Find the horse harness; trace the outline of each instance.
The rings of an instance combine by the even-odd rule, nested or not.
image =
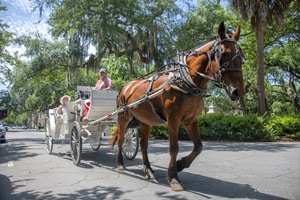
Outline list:
[[[193,71],[198,75],[213,82],[213,83],[222,88],[226,86],[222,78],[222,74],[227,71],[234,72],[242,72],[241,68],[228,68],[229,64],[238,57],[242,57],[242,62],[244,62],[244,58],[242,54],[239,46],[235,40],[230,38],[226,38],[222,40],[216,40],[208,52],[194,52],[186,54],[187,53],[178,53],[175,59],[175,62],[168,64],[149,74],[156,73],[147,79],[145,79],[133,88],[128,96],[121,106],[126,107],[127,101],[133,94],[136,89],[149,81],[149,85],[146,92],[145,96],[138,98],[143,99],[148,102],[151,107],[152,111],[159,120],[163,123],[167,122],[166,121],[165,117],[160,114],[155,107],[151,101],[152,100],[147,97],[155,92],[152,87],[155,81],[162,75],[170,73],[174,73],[174,78],[173,83],[169,84],[172,88],[185,94],[191,94],[197,96],[199,96],[203,98],[207,96],[207,88],[200,88],[195,84],[190,75],[189,70]],[[209,60],[209,64],[212,69],[212,60],[214,59],[217,63],[219,70],[218,72],[214,73],[214,78],[207,75],[194,70],[187,65],[186,60],[187,56],[198,56],[203,54],[207,54]],[[222,57],[222,50],[221,45],[225,42],[233,42],[235,47],[235,55],[221,65],[220,66],[220,62]]]

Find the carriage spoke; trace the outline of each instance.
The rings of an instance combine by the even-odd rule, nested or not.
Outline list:
[[[77,165],[80,163],[81,156],[82,142],[80,134],[80,129],[79,124],[77,124],[75,123],[71,131],[71,153],[72,159],[74,164]]]
[[[130,160],[134,159],[138,151],[138,139],[139,141],[137,129],[133,128],[128,128],[126,133],[125,135],[125,139],[123,144],[123,148],[122,151],[125,157]]]

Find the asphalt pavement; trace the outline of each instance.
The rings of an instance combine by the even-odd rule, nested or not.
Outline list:
[[[258,143],[216,142],[204,142],[203,152],[194,160],[191,167],[178,174],[185,190],[181,192],[172,191],[166,179],[166,174],[169,161],[168,141],[160,140],[149,140],[149,158],[156,175],[156,180],[147,180],[143,173],[141,153],[132,161],[126,160],[127,171],[119,172],[116,168],[116,156],[117,150],[110,150],[106,138],[101,146],[99,151],[95,152],[90,148],[89,144],[84,144],[81,164],[77,166],[73,165],[70,155],[70,145],[68,140],[59,140],[55,141],[52,155],[46,153],[44,141],[44,132],[7,132],[7,142],[0,144],[0,200],[37,199],[49,200],[56,199],[123,199],[129,200],[139,199],[143,200],[166,199],[178,200],[193,199],[257,199],[280,200],[287,199],[300,200],[300,142]],[[180,151],[178,158],[188,154],[192,148],[192,143],[188,141],[180,141]]]

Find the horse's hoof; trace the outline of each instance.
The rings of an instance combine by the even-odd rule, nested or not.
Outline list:
[[[149,170],[146,172],[145,171],[146,177],[146,178],[150,180],[155,179],[155,177],[153,173]]]
[[[152,170],[148,168],[145,166],[144,167],[144,172],[146,176],[147,179],[155,179],[155,177]]]
[[[119,165],[118,168],[119,171],[125,170],[127,168],[123,165]]]
[[[170,183],[171,189],[174,191],[183,191],[184,189],[180,182],[178,180],[174,179],[172,179]]]

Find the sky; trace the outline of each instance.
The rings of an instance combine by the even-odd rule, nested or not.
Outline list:
[[[39,16],[39,12],[37,9],[34,13],[33,10],[35,4],[33,0],[1,0],[1,5],[6,6],[7,10],[7,11],[0,12],[0,16],[3,21],[9,25],[9,30],[18,34],[23,34],[37,31],[43,34],[47,35],[48,31],[48,26],[46,23],[46,19],[48,18],[49,12],[43,12],[42,19],[40,23],[36,23],[40,20]]]
[[[2,23],[6,23],[9,27],[7,30],[17,35],[28,34],[37,32],[41,33],[44,37],[50,37],[48,33],[50,27],[46,24],[46,20],[49,16],[49,12],[45,11],[41,19],[40,23],[36,23],[40,20],[38,9],[33,13],[34,4],[34,0],[0,0],[1,5],[6,7],[8,11],[0,11],[0,18],[2,21]],[[17,51],[22,52],[23,48],[18,48],[14,46],[11,46],[6,49],[12,52]],[[7,86],[0,84],[0,90],[7,89]],[[1,77],[1,72],[0,75]]]

